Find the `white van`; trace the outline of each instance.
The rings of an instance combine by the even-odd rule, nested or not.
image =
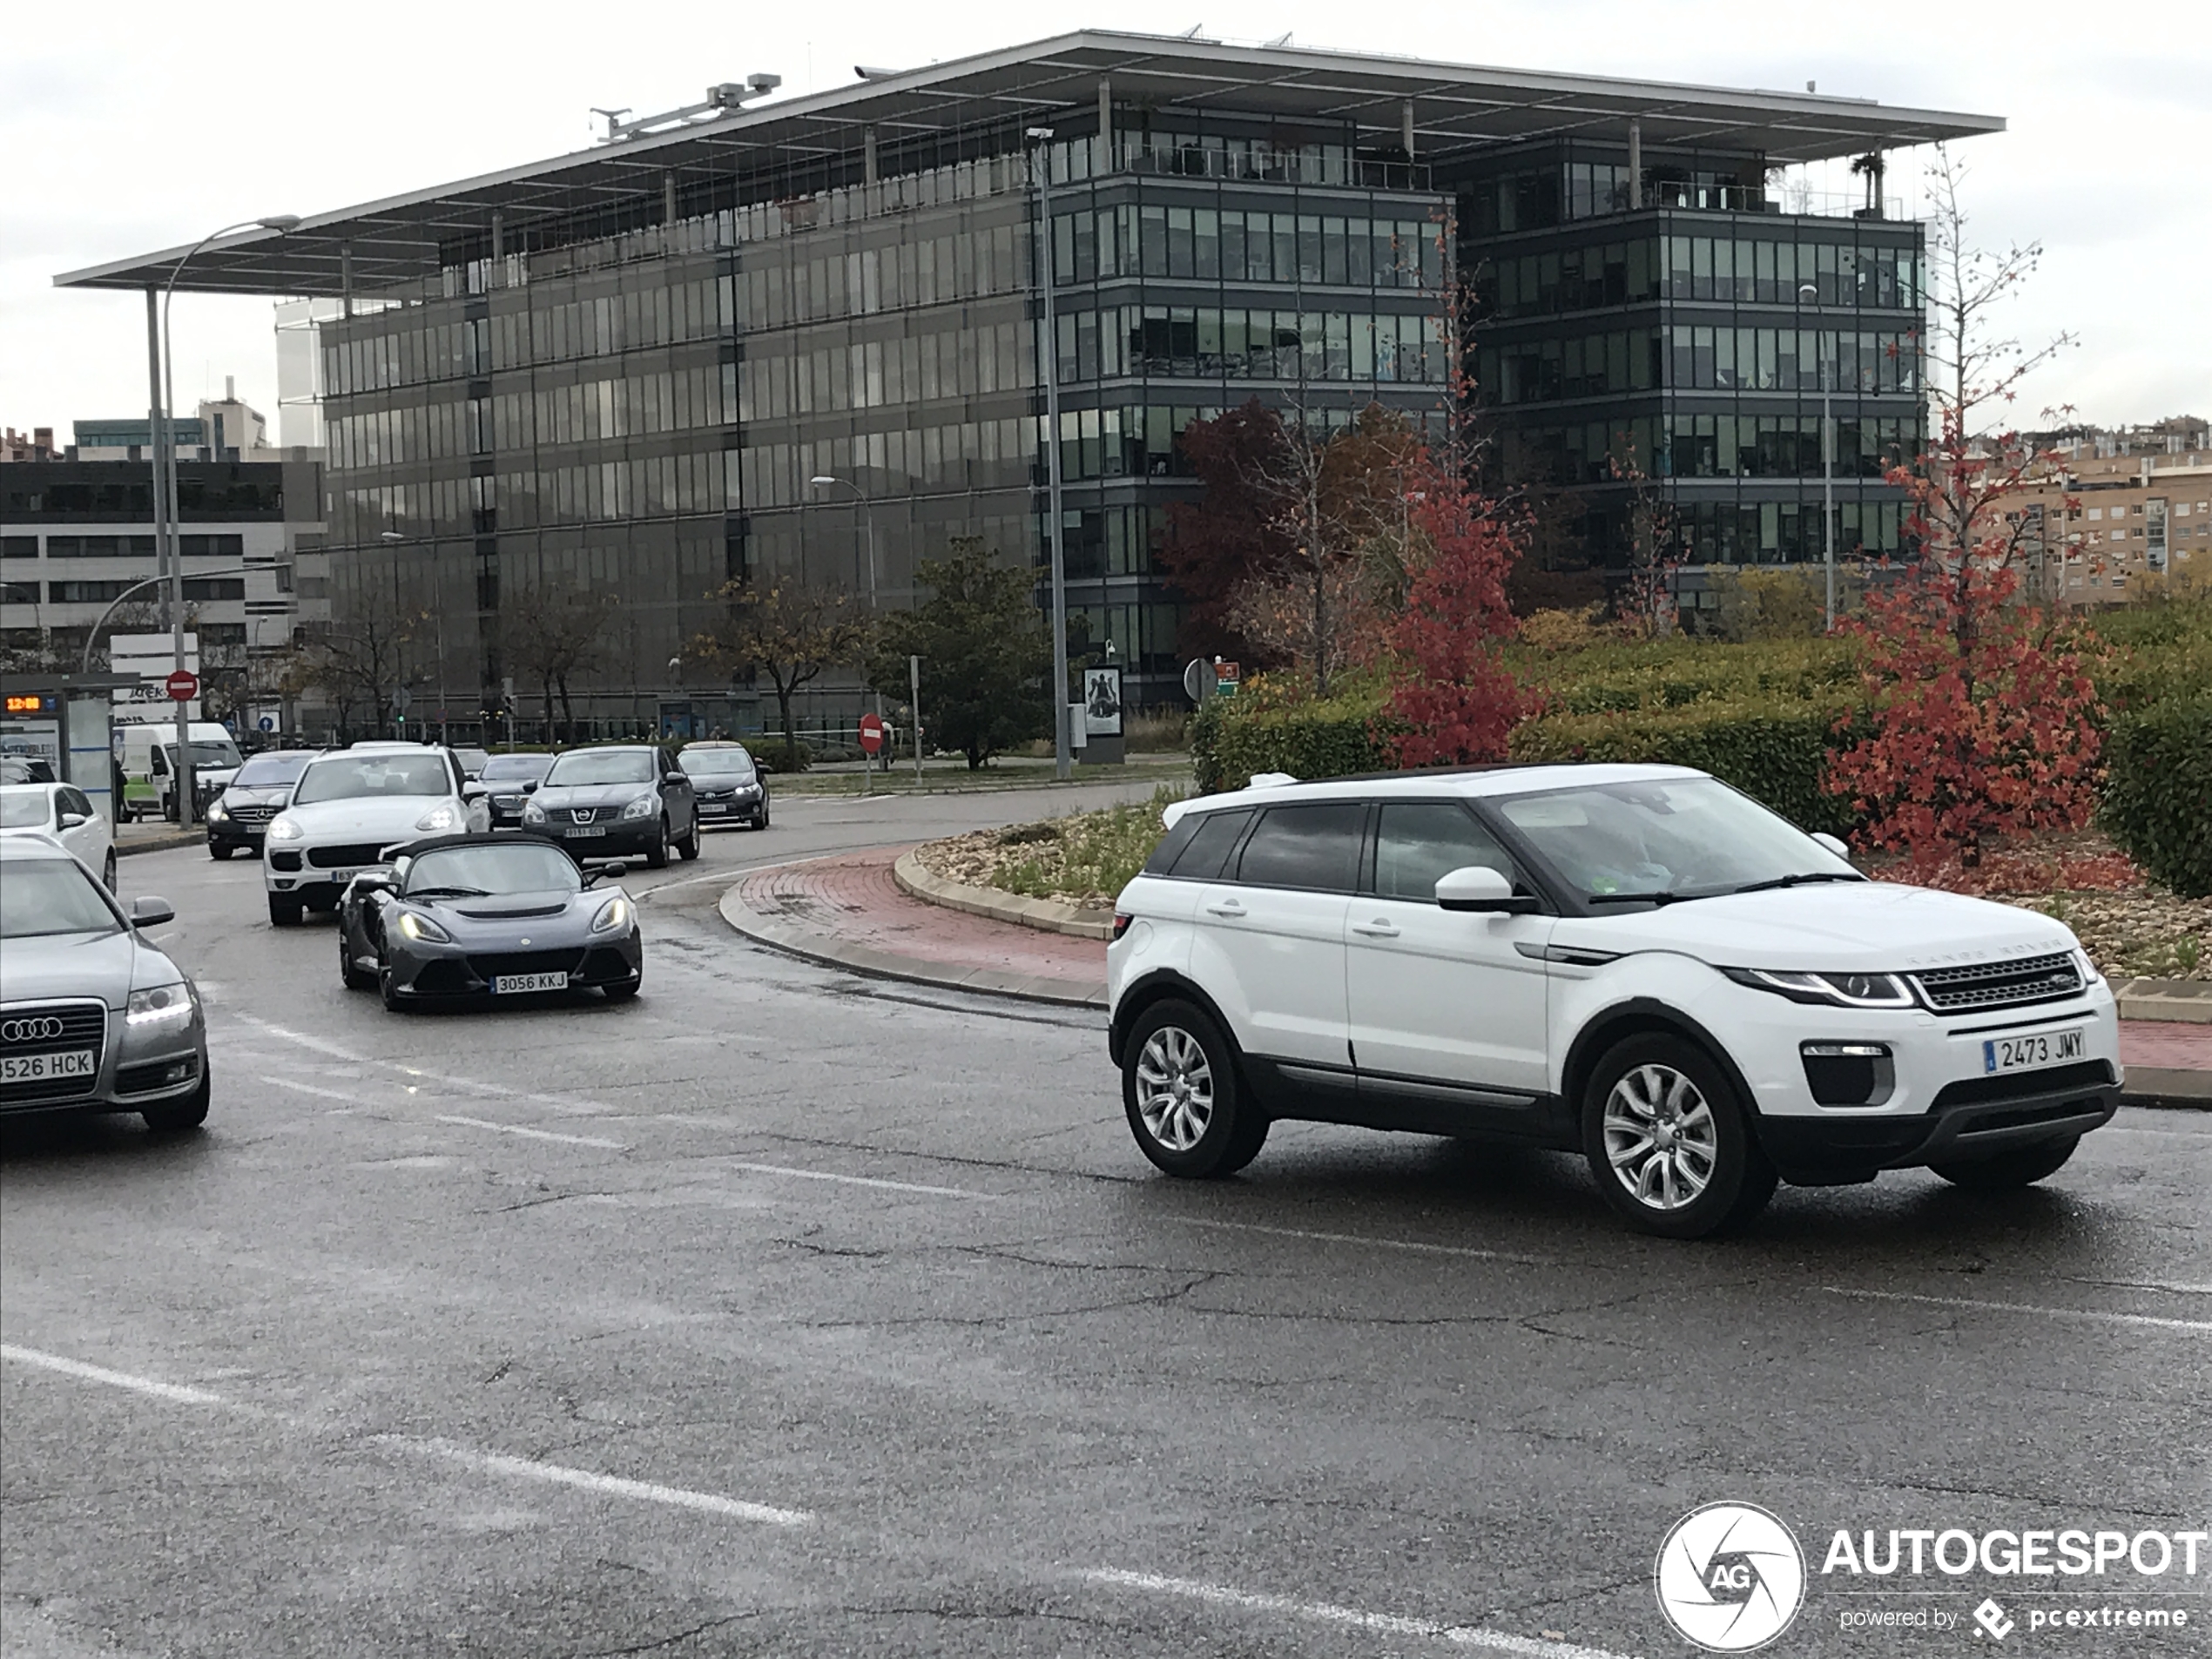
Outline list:
[[[112,728],[111,748],[120,772],[121,801],[118,809],[126,819],[149,816],[174,817],[173,782],[178,737],[176,722],[118,725]],[[242,761],[231,733],[218,722],[189,722],[197,798],[207,799],[211,787],[217,794]]]

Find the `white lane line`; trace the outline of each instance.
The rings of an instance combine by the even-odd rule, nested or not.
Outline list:
[[[617,1150],[629,1150],[627,1143],[606,1138],[564,1134],[455,1115],[435,1115],[434,1122],[486,1130],[538,1140]]]
[[[258,1081],[311,1096],[358,1105],[368,1103],[357,1096],[272,1075],[260,1075]]]
[[[1339,1243],[1413,1252],[1532,1265],[1556,1265],[1556,1258],[1467,1247],[1332,1232],[1287,1228],[1223,1219],[1174,1216],[1161,1217],[1177,1224],[1322,1242]]]
[[[1526,1659],[1627,1659],[1609,1650],[1559,1641],[1527,1637],[1477,1627],[1450,1625],[1436,1621],[1385,1614],[1339,1605],[1244,1591],[1197,1581],[1112,1569],[1093,1569],[1082,1575],[1087,1581],[1104,1586],[1146,1591],[1237,1608],[1332,1624],[1391,1635],[1426,1638],[1453,1645],[1520,1656]]]
[[[2212,1334],[2212,1321],[2189,1320],[2111,1311],[2062,1308],[1825,1285],[1826,1292],[1852,1298],[1902,1302],[1975,1311],[1987,1311],[2050,1318],[2134,1325]]]
[[[245,1014],[234,1014],[233,1017],[293,1043],[333,1057],[357,1063],[368,1063],[364,1057],[341,1047]]]
[[[775,1526],[795,1527],[809,1524],[815,1517],[805,1511],[778,1507],[713,1494],[614,1476],[508,1455],[478,1452],[447,1442],[380,1435],[379,1442],[407,1452],[434,1456],[487,1474],[539,1481]]]
[[[973,1190],[755,1163],[732,1161],[725,1167],[761,1174],[828,1182],[916,1194],[986,1200],[995,1198],[997,1195]]]
[[[11,1344],[0,1343],[1,1359],[180,1404],[219,1406],[226,1406],[230,1402],[210,1392],[120,1372]]]

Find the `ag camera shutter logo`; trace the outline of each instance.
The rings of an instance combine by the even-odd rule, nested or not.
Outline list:
[[[1701,1649],[1719,1653],[1745,1653],[1770,1642],[1787,1629],[1803,1605],[1806,1570],[1802,1552],[1789,1527],[1771,1513],[1753,1506],[1721,1501],[1696,1509],[1675,1523],[1662,1545],[1655,1568],[1655,1588],[1660,1610],[1678,1635]]]

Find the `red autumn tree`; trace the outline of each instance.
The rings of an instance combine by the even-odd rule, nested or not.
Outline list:
[[[1176,440],[1181,453],[1204,489],[1198,500],[1170,503],[1158,554],[1161,570],[1184,604],[1177,649],[1185,654],[1251,661],[1281,660],[1257,651],[1231,618],[1239,590],[1254,577],[1278,570],[1291,552],[1292,541],[1276,509],[1276,499],[1290,488],[1293,456],[1280,417],[1253,399],[1209,421],[1195,421]]]
[[[1403,609],[1388,624],[1385,638],[1393,663],[1389,712],[1404,731],[1396,745],[1399,765],[1474,763],[1503,759],[1508,734],[1534,701],[1500,661],[1496,647],[1514,628],[1506,583],[1520,549],[1517,537],[1487,499],[1472,491],[1451,465],[1426,456],[1409,481],[1409,576]]]

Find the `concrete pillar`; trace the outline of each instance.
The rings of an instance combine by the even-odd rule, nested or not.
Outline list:
[[[350,319],[354,314],[354,290],[352,251],[350,243],[341,246],[341,314]]]
[[[1115,165],[1112,109],[1110,82],[1107,78],[1101,78],[1097,90],[1098,127],[1101,153],[1097,171],[1111,172]]]
[[[490,217],[490,255],[495,263],[504,258],[504,215],[502,210],[494,209]]]
[[[879,182],[879,165],[877,135],[874,125],[869,125],[863,129],[864,184],[873,186]]]
[[[1401,108],[1401,138],[1402,146],[1409,162],[1413,159],[1415,152],[1415,116],[1413,101],[1407,99],[1403,102]]]
[[[678,191],[676,176],[672,170],[664,172],[663,178],[664,226],[672,226],[678,219]]]
[[[1633,118],[1629,122],[1628,134],[1629,183],[1629,203],[1632,209],[1642,206],[1641,124],[1640,119]]]

